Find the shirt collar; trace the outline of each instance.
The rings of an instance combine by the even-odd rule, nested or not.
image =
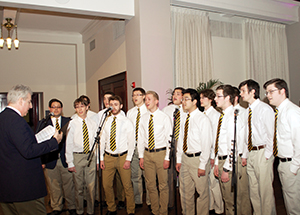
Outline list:
[[[276,108],[280,111],[285,108],[289,101],[289,99],[287,98]]]
[[[231,105],[224,110],[223,109],[224,116],[227,112],[228,113],[233,110],[233,105]]]
[[[15,111],[16,112],[22,117],[21,112],[15,108],[11,106],[7,106],[7,108],[9,108]]]
[[[252,109],[253,109],[257,106],[260,101],[260,99],[256,99],[251,105],[249,103],[249,107]]]

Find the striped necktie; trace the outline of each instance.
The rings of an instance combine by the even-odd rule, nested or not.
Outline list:
[[[273,145],[273,155],[276,157],[278,154],[277,139],[277,130],[278,114],[278,110],[276,107],[275,112],[275,119],[274,130]]]
[[[217,156],[218,152],[218,147],[219,149],[218,145],[219,143],[220,129],[221,127],[224,114],[223,112],[222,112],[219,118],[217,132],[216,140],[215,145],[215,157]]]
[[[148,130],[149,135],[148,140],[148,149],[150,150],[154,149],[155,145],[154,136],[154,128],[153,119],[153,115],[151,114],[150,116]]]
[[[178,109],[178,113],[177,111],[175,118],[176,116],[175,121],[175,138],[177,141],[179,136],[180,130],[180,112]]]
[[[110,149],[111,151],[115,151],[116,149],[116,118],[115,116],[111,124],[110,137]]]
[[[251,124],[252,120],[252,110],[249,106],[248,119],[248,149],[249,153],[251,151],[253,147],[252,142],[252,122]]]
[[[135,134],[135,139],[137,143],[138,139],[138,133],[140,118],[140,109],[139,108],[137,109],[138,111],[136,119],[136,123]]]
[[[87,126],[85,122],[85,120],[83,120],[82,128],[83,136],[83,150],[84,154],[90,153],[89,152],[90,147],[89,144],[89,136]]]
[[[190,114],[188,114],[186,120],[184,129],[184,133],[183,146],[183,151],[186,152],[188,148],[187,145],[188,130],[189,126],[189,122]]]
[[[59,130],[60,130],[60,127],[58,122],[58,118],[56,118],[56,129]]]

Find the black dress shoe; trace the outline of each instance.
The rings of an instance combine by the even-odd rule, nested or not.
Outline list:
[[[72,210],[68,210],[70,215],[77,215],[76,210],[77,209],[70,209]]]
[[[147,205],[150,212],[152,212],[151,205]]]
[[[102,203],[102,208],[107,208],[107,204],[106,201],[102,201],[101,205]]]
[[[52,211],[51,215],[59,215],[63,212],[61,211],[59,211],[55,210],[53,211]]]
[[[143,206],[143,204],[135,204],[135,208],[137,209],[138,208],[142,208]]]
[[[119,201],[117,206],[118,210],[123,210],[121,209],[125,208],[125,202],[123,201]]]
[[[129,213],[131,214],[127,214],[130,215],[134,215],[134,213]]]
[[[94,205],[94,207],[98,207],[99,205],[99,201],[95,200]]]
[[[117,211],[111,212],[112,211],[107,211],[106,215],[116,215],[117,213]]]

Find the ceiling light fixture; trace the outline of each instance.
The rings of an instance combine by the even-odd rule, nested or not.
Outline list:
[[[7,21],[5,24],[1,24],[1,34],[0,43],[0,47],[2,50],[4,45],[6,41],[6,43],[8,50],[11,50],[12,45],[12,41],[11,34],[14,27],[16,31],[16,37],[14,41],[13,40],[15,48],[16,49],[20,48],[19,47],[19,41],[17,37],[17,25],[10,22],[13,20],[10,18],[6,18],[6,22]],[[3,27],[7,29],[8,35],[5,41],[3,38]]]

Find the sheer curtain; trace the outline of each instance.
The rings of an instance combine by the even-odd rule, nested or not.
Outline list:
[[[206,12],[201,12],[203,11],[171,6],[172,16],[173,46],[174,60],[175,80],[176,86],[188,87],[195,88],[199,86],[199,82],[205,82],[212,78],[213,63],[212,56],[212,46],[210,29],[209,24],[209,18]]]
[[[288,59],[287,46],[287,41],[285,29],[285,25],[281,24],[262,21],[256,20],[248,19],[244,21],[245,44],[245,48],[246,52],[245,56],[246,62],[246,70],[248,78],[251,78],[257,81],[262,86],[267,80],[278,77],[285,80],[289,83]]]

